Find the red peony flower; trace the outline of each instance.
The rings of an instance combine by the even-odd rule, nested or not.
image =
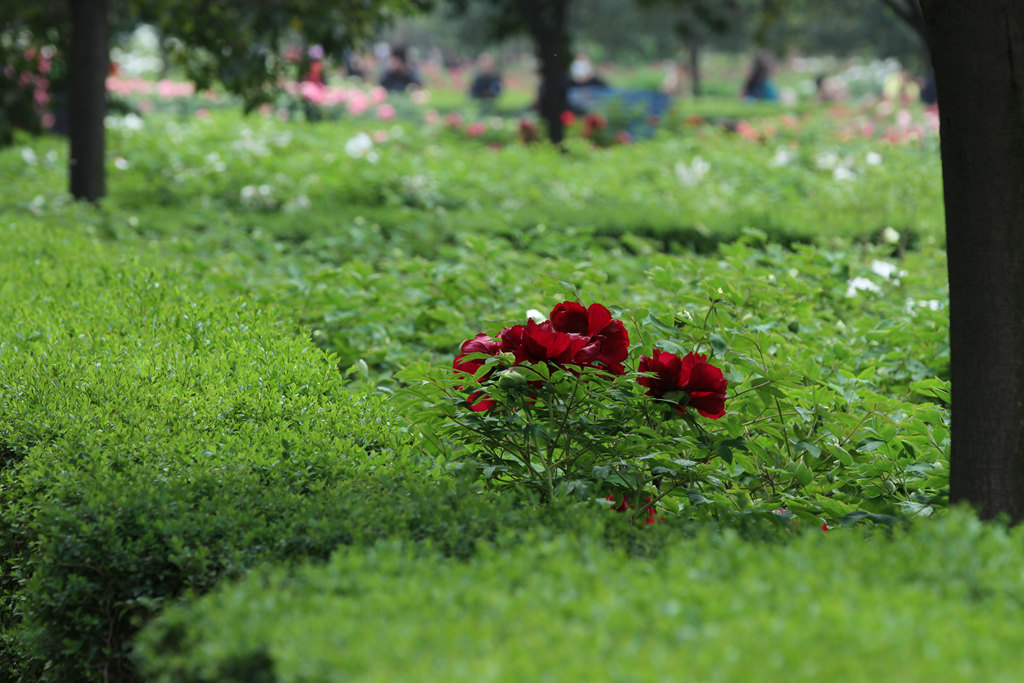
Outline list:
[[[629,504],[627,495],[623,494],[621,503],[617,503],[616,495],[612,493],[605,499],[613,504],[612,509],[616,512],[625,512],[634,508]],[[655,518],[655,510],[653,505],[648,508],[645,520],[645,524],[650,525],[659,522],[665,521],[665,517]],[[645,502],[650,503],[652,498],[646,496]]]
[[[569,126],[575,122],[576,118],[575,114],[572,111],[566,110],[561,113],[561,120],[564,126]]]
[[[484,364],[486,359],[478,358],[465,360],[465,356],[475,353],[483,353],[493,356],[503,350],[500,343],[496,342],[488,335],[484,333],[480,333],[472,339],[465,341],[461,346],[461,353],[453,360],[453,366],[456,371],[472,377]],[[495,403],[484,391],[477,391],[470,394],[468,398],[472,411],[482,412],[491,408]],[[481,377],[480,381],[488,379],[494,370],[490,370]],[[456,388],[462,390],[461,386]]]
[[[519,125],[519,135],[521,140],[526,143],[532,143],[540,140],[540,134],[537,125],[533,122],[525,118],[520,120]]]
[[[583,123],[583,136],[589,138],[597,130],[605,128],[607,123],[603,116],[592,113],[584,116]]]
[[[575,362],[580,365],[600,365],[615,374],[623,374],[625,369],[622,363],[627,358],[629,342],[628,335],[622,322],[612,319],[610,311],[602,305],[594,303],[588,309],[575,302],[564,302],[555,306],[550,315],[550,321],[555,330],[562,332],[590,337],[588,344],[575,355]]]
[[[585,347],[590,341],[585,335],[557,331],[550,320],[539,324],[530,319],[526,325],[523,335],[523,341],[515,351],[517,363],[524,362],[538,363],[543,362],[550,362],[559,365],[577,364],[575,358],[577,353]]]
[[[680,413],[685,413],[686,406],[692,406],[699,414],[716,420],[725,414],[724,404],[726,399],[727,382],[720,369],[708,363],[704,354],[689,353],[682,359],[672,353],[662,352],[655,347],[652,357],[640,356],[638,371],[642,373],[651,373],[655,376],[638,378],[639,383],[648,388],[647,395],[675,401],[675,409]],[[684,394],[677,398],[678,391]]]

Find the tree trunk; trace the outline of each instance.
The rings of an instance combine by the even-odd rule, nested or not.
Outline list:
[[[567,96],[567,75],[570,58],[571,41],[568,30],[568,10],[569,0],[518,0],[518,6],[532,36],[540,65],[539,105],[541,118],[546,121],[549,139],[556,145],[561,143],[564,138],[564,126],[561,114],[568,109]]]
[[[689,43],[688,47],[689,69],[691,77],[692,94],[696,98],[701,96],[700,59],[700,47],[695,40]]]
[[[1018,0],[987,0],[983,3],[966,3],[961,0],[921,0],[939,98],[950,298],[952,415],[951,501],[971,503],[985,519],[1006,514],[1014,522],[1024,521],[1024,4]]]
[[[95,202],[105,195],[105,168],[104,164],[106,97],[105,81],[109,68],[109,24],[107,0],[70,0],[72,15],[69,106],[70,127],[70,191],[74,198]]]

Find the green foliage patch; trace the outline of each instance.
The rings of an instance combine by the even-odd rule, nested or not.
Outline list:
[[[45,674],[55,680],[97,680],[124,675],[127,639],[163,601],[187,589],[205,590],[223,575],[236,575],[262,560],[323,556],[353,536],[337,520],[372,498],[372,470],[384,463],[394,477],[423,469],[408,460],[382,397],[348,390],[331,361],[286,323],[244,300],[214,300],[181,284],[171,269],[123,259],[103,243],[30,220],[3,226],[4,283],[0,289],[0,442],[3,448],[0,530],[3,546],[3,646],[7,659],[24,661],[23,677]]]
[[[945,274],[934,140],[882,147],[871,141],[838,139],[825,125],[750,141],[717,125],[677,128],[648,142],[599,150],[574,139],[565,155],[540,146],[491,149],[454,131],[354,120],[304,126],[216,111],[206,119],[145,118],[142,131],[118,118],[110,124],[110,196],[99,210],[63,198],[65,149],[47,137],[0,150],[0,172],[9,180],[0,204],[0,537],[3,548],[0,623],[9,680],[135,680],[134,634],[168,604],[184,603],[267,562],[291,566],[325,559],[341,545],[354,548],[336,559],[371,602],[393,583],[397,609],[423,614],[448,595],[424,589],[434,581],[469,582],[466,566],[484,577],[470,607],[453,600],[443,625],[469,614],[481,633],[491,591],[498,628],[507,622],[520,677],[530,678],[574,648],[592,620],[643,635],[645,620],[596,581],[629,565],[667,596],[674,576],[688,571],[669,545],[740,572],[727,555],[781,574],[787,561],[820,578],[835,570],[830,552],[802,540],[786,551],[720,539],[687,540],[694,522],[777,538],[829,524],[846,556],[859,548],[858,522],[931,515],[948,504],[948,358]],[[714,423],[716,441],[686,436],[664,449],[638,432],[621,455],[694,464],[699,484],[657,500],[659,523],[646,528],[612,512],[585,488],[546,507],[479,474],[471,447],[437,410],[436,387],[456,384],[451,364],[461,342],[567,300],[605,303],[629,331],[632,357],[651,350],[706,353],[728,378],[727,414]],[[253,613],[255,646],[233,624],[204,651],[206,613],[174,610],[149,642],[153,675],[251,680],[293,658],[274,625],[291,623],[284,612]],[[399,671],[414,676],[421,647],[467,654],[436,666],[450,676],[485,677],[494,662],[454,644],[448,624],[430,641],[413,621]],[[382,641],[366,640],[366,651],[339,650],[340,670],[382,680],[396,672],[370,668]],[[302,603],[283,569],[251,580],[266,582],[268,611]],[[927,614],[964,619],[1002,643],[997,623],[938,608],[908,588],[907,603]],[[529,636],[533,603],[516,603],[522,585],[563,614]],[[750,586],[750,604],[782,611],[781,633],[804,618]],[[580,596],[579,607],[545,598],[544,578],[564,576],[565,596]],[[344,150],[359,132],[378,133],[373,158]],[[730,660],[738,650],[721,638],[693,661]],[[501,583],[514,567],[535,566],[538,576],[513,585]],[[849,594],[856,599],[881,611],[881,594],[868,587]],[[665,644],[680,634],[658,616],[652,636]],[[964,650],[962,670],[997,678],[1001,669],[977,666]],[[930,535],[914,531],[922,547],[944,543],[951,530]],[[796,645],[775,659],[800,674]],[[339,663],[318,643],[310,667]],[[474,558],[481,541],[497,544],[467,566],[446,560]],[[550,641],[552,659],[522,655]],[[721,586],[707,600],[737,606]],[[672,603],[651,597],[639,613]],[[622,596],[640,592],[631,579],[620,585]],[[809,657],[827,679],[826,659]],[[396,544],[365,551],[383,538]]]
[[[1016,654],[1024,643],[1020,605],[1021,532],[983,526],[967,515],[959,514],[886,536],[836,532],[804,534],[781,545],[751,542],[733,533],[715,533],[677,540],[656,557],[644,558],[595,542],[590,534],[576,539],[548,531],[484,548],[468,562],[448,559],[431,550],[395,544],[339,551],[326,566],[298,570],[264,569],[240,583],[224,586],[190,606],[168,608],[143,635],[139,649],[143,670],[152,681],[327,681],[450,680],[461,681],[582,680],[596,676],[609,681],[744,681],[777,678],[799,681],[949,680],[1015,680],[1020,672]]]

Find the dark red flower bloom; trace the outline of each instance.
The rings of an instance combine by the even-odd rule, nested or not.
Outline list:
[[[502,349],[500,344],[484,333],[480,333],[472,339],[465,341],[461,346],[461,353],[453,360],[453,366],[456,371],[465,375],[472,376],[486,363],[484,358],[464,359],[468,354],[483,353],[493,356],[498,354]],[[484,391],[477,391],[470,394],[468,398],[472,410],[479,412],[486,411],[494,405],[495,401],[491,400]],[[488,372],[480,378],[481,382],[486,379],[492,374],[493,370]],[[458,389],[462,389],[461,385]]]
[[[499,336],[501,343],[501,351],[514,352],[522,345],[525,333],[526,325],[519,324],[514,326],[503,328]]]
[[[538,324],[531,319],[526,325],[523,335],[523,342],[515,351],[517,363],[524,362],[538,363],[543,362],[551,362],[558,365],[576,364],[575,355],[591,341],[586,336],[578,334],[561,332],[555,329],[551,321],[547,321]]]
[[[625,512],[634,508],[629,504],[627,495],[623,494],[621,503],[617,503],[616,495],[612,493],[605,499],[613,504],[612,509],[617,512]],[[648,508],[645,520],[645,524],[650,525],[655,523],[664,521],[665,517],[655,518],[655,509],[653,505]],[[646,497],[644,502],[651,503],[651,497]]]
[[[485,359],[480,358],[468,360],[463,360],[467,355],[475,353],[483,353],[494,356],[501,350],[501,345],[485,333],[479,333],[472,339],[465,341],[461,346],[461,352],[452,363],[455,370],[472,375],[485,363]]]
[[[587,308],[576,302],[564,302],[555,306],[550,315],[550,321],[555,330],[562,332],[590,337],[588,344],[575,355],[575,362],[580,365],[601,365],[615,374],[623,374],[625,369],[622,363],[627,358],[629,342],[628,334],[621,321],[613,320],[610,311],[605,307],[596,303]]]
[[[674,408],[684,414],[687,405],[692,406],[699,414],[716,420],[725,414],[724,404],[726,399],[727,382],[720,369],[708,363],[704,354],[689,353],[681,359],[673,353],[662,352],[655,347],[652,357],[640,356],[638,372],[654,374],[652,376],[639,378],[639,383],[648,388],[647,395],[676,401]],[[673,396],[680,391],[686,396]]]
[[[561,113],[561,120],[564,126],[569,126],[575,122],[576,118],[575,114],[572,111],[566,110]]]

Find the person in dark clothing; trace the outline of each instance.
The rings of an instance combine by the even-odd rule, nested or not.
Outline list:
[[[502,83],[501,76],[497,73],[494,59],[489,53],[482,53],[478,59],[477,64],[477,73],[470,87],[470,96],[482,102],[492,101],[498,97],[502,90]]]
[[[773,67],[770,59],[766,55],[760,54],[755,57],[742,91],[742,97],[747,100],[757,100],[774,101],[778,99],[778,92],[774,83],[771,78]]]
[[[381,78],[380,85],[390,92],[402,92],[420,87],[421,83],[408,62],[405,48],[397,47],[392,50],[389,60],[387,69]]]
[[[583,115],[592,109],[603,94],[607,93],[610,89],[608,83],[598,76],[590,59],[586,54],[578,54],[570,65],[570,80],[568,84],[567,99],[570,111],[575,115]]]

